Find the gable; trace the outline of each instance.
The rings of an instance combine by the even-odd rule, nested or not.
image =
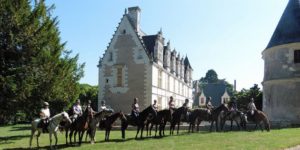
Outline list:
[[[105,64],[111,65],[116,64],[117,59],[110,60],[112,54],[116,59],[117,57],[117,53],[118,47],[122,46],[125,47],[134,47],[134,61],[137,63],[142,63],[149,62],[149,57],[147,53],[146,49],[140,37],[132,25],[132,24],[126,14],[122,16],[122,18],[110,42],[107,47],[107,49],[103,55],[102,61],[106,63]],[[143,59],[141,60],[138,58],[142,57]]]

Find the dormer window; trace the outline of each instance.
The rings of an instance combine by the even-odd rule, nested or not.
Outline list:
[[[295,50],[294,53],[294,63],[300,63],[300,50]]]

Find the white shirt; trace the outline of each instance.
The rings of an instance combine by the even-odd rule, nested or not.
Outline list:
[[[43,119],[49,118],[50,116],[50,112],[49,108],[42,108],[41,111],[42,114],[44,114],[40,117]]]
[[[248,105],[248,109],[251,110],[257,110],[254,102],[250,102]]]
[[[74,104],[73,109],[74,114],[81,115],[82,113],[82,109],[80,105],[75,105]]]
[[[103,105],[101,106],[100,107],[100,111],[105,110],[108,108],[104,105]]]

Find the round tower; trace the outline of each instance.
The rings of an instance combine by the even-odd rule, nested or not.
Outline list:
[[[264,61],[264,78],[262,83],[263,85],[263,111],[266,112],[269,118],[272,123],[287,124],[300,124],[300,0],[289,0],[286,8],[273,34],[269,43],[266,48],[262,53],[262,57]]]

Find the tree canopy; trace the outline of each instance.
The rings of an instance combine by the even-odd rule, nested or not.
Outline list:
[[[51,12],[55,6],[46,6],[43,0],[33,3],[28,0],[0,0],[0,77],[0,123],[4,123],[18,112],[24,112],[28,118],[36,117],[44,101],[50,102],[51,115],[61,111],[78,97],[80,90],[78,82],[83,75],[83,70],[84,64],[78,64],[78,54],[73,57],[70,56],[71,52],[64,47],[66,43],[62,43],[60,37],[60,33],[58,29],[58,18],[52,16]]]

